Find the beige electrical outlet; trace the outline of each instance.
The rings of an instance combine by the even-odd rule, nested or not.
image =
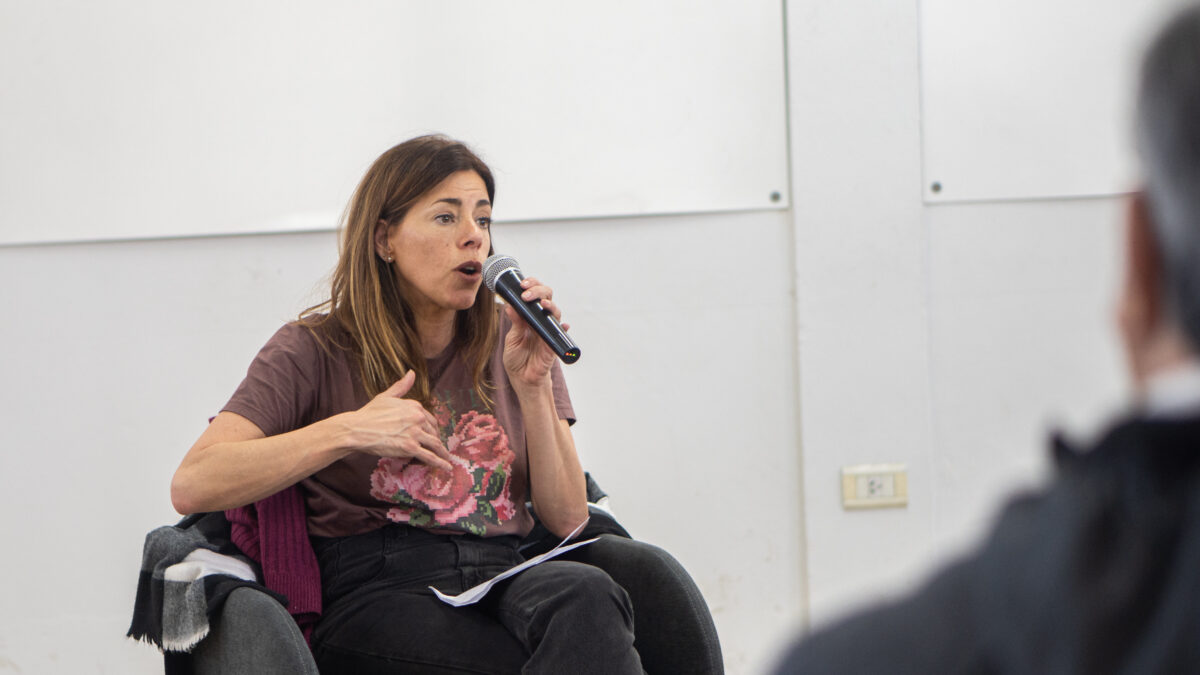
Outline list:
[[[842,500],[844,509],[858,509],[904,507],[908,502],[907,472],[905,464],[874,464],[842,467]]]

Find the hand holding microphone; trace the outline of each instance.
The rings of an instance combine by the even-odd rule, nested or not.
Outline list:
[[[581,351],[567,335],[553,315],[542,307],[536,300],[526,301],[521,298],[523,291],[521,284],[524,278],[515,259],[508,255],[494,254],[486,260],[483,267],[483,279],[486,286],[506,301],[517,313],[541,338],[564,363],[571,364],[579,359]]]

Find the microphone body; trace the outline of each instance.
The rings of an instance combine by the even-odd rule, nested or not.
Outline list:
[[[521,298],[523,290],[519,285],[524,278],[515,259],[508,255],[494,254],[486,260],[483,267],[483,279],[488,288],[504,299],[535,331],[564,363],[569,364],[576,362],[581,355],[581,351],[562,329],[558,321],[536,301],[526,301]]]

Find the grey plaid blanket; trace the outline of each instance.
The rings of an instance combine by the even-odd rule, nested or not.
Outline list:
[[[257,582],[258,575],[255,564],[239,552],[229,539],[229,525],[222,512],[188,516],[176,525],[157,528],[146,535],[132,620],[127,637],[152,644],[164,651],[187,652],[209,634],[209,619],[220,608],[231,591],[244,585],[254,585],[265,591]],[[286,604],[280,595],[267,592]]]

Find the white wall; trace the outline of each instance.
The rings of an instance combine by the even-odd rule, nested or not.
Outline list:
[[[255,352],[277,327],[304,307],[335,259],[335,237],[328,233],[0,248],[0,287],[8,289],[1,335],[7,384],[0,396],[5,422],[0,429],[0,521],[8,548],[1,564],[0,667],[24,673],[153,672],[159,663],[151,649],[125,641],[144,533],[175,519],[168,501],[169,478],[183,453],[236,386]],[[692,571],[714,611],[732,672],[743,672],[767,650],[768,627],[789,616],[801,604],[795,435],[794,350],[789,217],[784,211],[495,226],[497,245],[518,257],[525,269],[553,283],[585,358],[566,370],[580,420],[574,429],[586,465],[613,497],[618,514],[633,534],[671,551]],[[17,541],[28,554],[13,555]],[[707,263],[717,273],[697,273]]]
[[[792,211],[497,225],[498,245],[554,285],[586,356],[567,373],[581,419],[575,431],[587,465],[613,496],[621,518],[636,536],[665,546],[692,571],[714,611],[731,674],[761,672],[807,614],[819,624],[865,601],[902,590],[983,530],[1001,495],[1044,474],[1042,433],[1054,418],[1086,431],[1120,399],[1121,378],[1108,320],[1108,296],[1115,281],[1118,199],[926,207],[922,202],[916,3],[909,0],[788,3]],[[0,563],[0,673],[152,673],[160,666],[153,650],[124,640],[144,532],[174,519],[167,497],[169,477],[183,453],[240,379],[252,355],[272,331],[319,294],[336,250],[331,233],[313,233],[0,248],[0,287],[5,289],[0,339],[6,385],[0,395],[0,536],[8,548]],[[909,465],[911,500],[908,509],[847,513],[838,505],[838,469],[845,464],[895,460]],[[69,188],[48,210],[88,217],[88,204],[71,204]],[[621,276],[609,285],[596,282],[615,268]]]
[[[492,165],[509,219],[533,220],[762,209],[786,206],[787,172],[782,6],[778,0],[657,0],[610,0],[602,6],[544,0],[425,2],[418,0],[359,0],[355,2],[207,0],[202,11],[158,0],[0,2],[0,148],[0,244],[323,230],[333,226],[339,205],[359,174],[388,144],[435,130],[467,142]],[[72,185],[75,198],[94,207],[88,219],[58,219],[53,228],[42,227],[42,208],[57,198],[60,184]],[[169,220],[154,217],[185,203]]]
[[[1054,422],[1079,433],[1091,431],[1119,402],[1122,382],[1108,311],[1116,281],[1119,198],[926,206],[922,201],[918,4],[909,0],[873,0],[869,2],[788,2],[789,67],[802,451],[809,603],[812,623],[821,624],[862,603],[903,590],[982,534],[1004,496],[1018,487],[1037,482],[1047,472],[1045,435]],[[840,506],[839,468],[846,464],[896,462],[909,466],[910,505],[905,509],[846,513]]]

